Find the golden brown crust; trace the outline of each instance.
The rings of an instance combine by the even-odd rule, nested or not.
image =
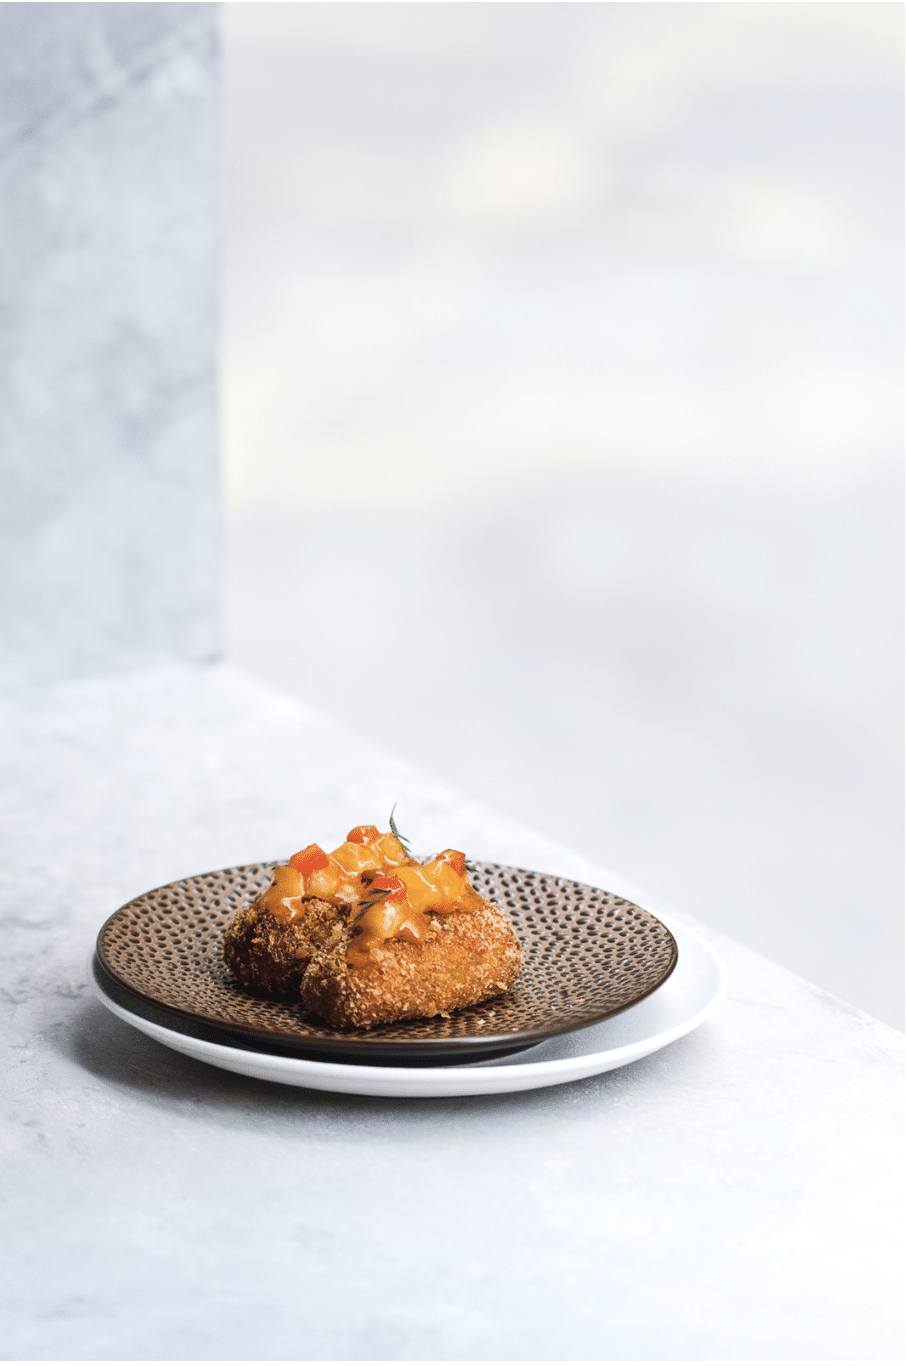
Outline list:
[[[228,966],[242,985],[252,992],[274,999],[300,1000],[302,980],[314,952],[327,942],[338,921],[338,911],[327,902],[315,898],[302,901],[302,915],[288,923],[279,921],[257,899],[234,915],[226,932],[224,944],[224,957]]]
[[[443,917],[435,916],[425,944],[408,943],[398,939],[386,940],[363,967],[352,967],[345,959],[350,934],[344,923],[341,932],[315,950],[302,982],[303,1003],[335,1028],[350,1029],[398,1020],[445,1015],[456,1009],[483,1001],[510,988],[521,967],[521,950],[510,923],[496,906],[475,896],[474,903]]]

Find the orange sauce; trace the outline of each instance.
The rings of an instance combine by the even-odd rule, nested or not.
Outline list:
[[[347,960],[353,968],[365,966],[371,959],[373,953],[386,939],[397,938],[414,943],[424,943],[430,928],[432,915],[448,915],[468,903],[478,899],[466,876],[463,856],[457,851],[448,850],[423,865],[414,863],[398,868],[392,878],[377,878],[372,884],[375,897],[383,890],[382,883],[391,884],[384,899],[368,907],[358,918],[359,933],[352,938],[347,950]]]
[[[296,869],[289,866],[279,866],[274,870],[272,882],[261,899],[261,903],[279,923],[288,924],[302,914],[302,876]]]
[[[340,909],[350,910],[354,932],[347,951],[347,960],[353,968],[367,965],[376,949],[390,938],[421,945],[429,933],[432,915],[445,916],[478,899],[467,878],[463,853],[448,849],[422,865],[409,858],[401,842],[391,833],[382,834],[373,826],[359,826],[350,831],[348,839],[328,855],[315,844],[293,856],[290,864],[277,867],[261,902],[280,923],[288,924],[301,915],[303,898],[320,898]],[[354,908],[364,901],[367,906],[356,916]]]

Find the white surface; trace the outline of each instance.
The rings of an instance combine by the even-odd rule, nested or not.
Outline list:
[[[225,247],[223,369],[225,486],[230,523],[226,617],[231,660],[345,721],[377,716],[397,751],[644,886],[891,1024],[903,1028],[902,515],[902,5],[867,3],[347,4],[236,4],[223,6]],[[465,648],[411,651],[405,669],[361,667],[410,623],[448,623]]]
[[[614,469],[704,481],[716,495],[727,481],[771,491],[781,503],[797,492],[847,494],[869,465],[885,465],[901,445],[902,331],[896,285],[902,278],[902,8],[892,4],[238,5],[223,6],[226,275],[224,432],[228,499],[236,509],[382,513],[516,489],[539,476]]]
[[[493,1059],[483,1063],[426,1068],[354,1065],[272,1055],[265,1050],[233,1048],[174,1030],[136,1015],[110,998],[89,967],[89,983],[102,1004],[125,1022],[176,1051],[245,1076],[324,1091],[370,1096],[417,1097],[501,1094],[557,1085],[610,1071],[658,1051],[700,1026],[717,1008],[726,993],[726,971],[715,951],[693,931],[675,921],[668,923],[680,949],[677,966],[666,983],[645,1001],[601,1024],[559,1036],[507,1059]]]
[[[4,1245],[15,1249],[0,1284],[0,1335],[10,1359],[654,1360],[893,1360],[901,1351],[902,1036],[728,939],[696,925],[728,965],[728,997],[709,1021],[661,1051],[608,1073],[536,1091],[504,1095],[400,1099],[331,1094],[234,1075],[173,1052],[116,1019],[89,994],[84,959],[104,918],[143,889],[198,871],[276,855],[302,839],[326,840],[367,818],[381,819],[396,799],[411,837],[614,887],[631,898],[632,886],[235,671],[177,669],[77,684],[2,704],[0,1027],[9,1052],[4,1087]]]

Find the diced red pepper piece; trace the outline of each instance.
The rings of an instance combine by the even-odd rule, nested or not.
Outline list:
[[[407,894],[406,884],[396,875],[391,874],[377,876],[372,880],[367,889],[368,894],[378,891],[388,890],[389,895],[385,900],[391,900]]]
[[[379,836],[379,832],[376,826],[372,825],[361,825],[350,830],[347,836],[347,842],[363,845],[374,842]]]
[[[296,853],[289,859],[289,866],[295,869],[305,878],[310,877],[313,872],[319,869],[326,868],[329,864],[329,857],[318,844],[311,844],[303,850]]]

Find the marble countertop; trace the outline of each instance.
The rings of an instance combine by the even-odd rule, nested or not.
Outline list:
[[[393,756],[393,736],[355,735],[234,669],[175,667],[64,685],[3,703],[3,1025],[10,1061],[4,1093],[5,1188],[2,1335],[10,1359],[887,1359],[901,1356],[901,1221],[902,1035],[687,917],[720,951],[731,973],[728,1000],[701,1029],[647,1059],[589,1080],[517,1095],[392,1101],[301,1090],[227,1074],[169,1051],[107,1013],[89,993],[84,965],[98,926],[115,907],[149,887],[205,869],[278,856],[309,839],[330,845],[352,824],[383,817],[395,801],[416,846],[457,845],[474,855],[592,881],[664,911],[630,884]]]

